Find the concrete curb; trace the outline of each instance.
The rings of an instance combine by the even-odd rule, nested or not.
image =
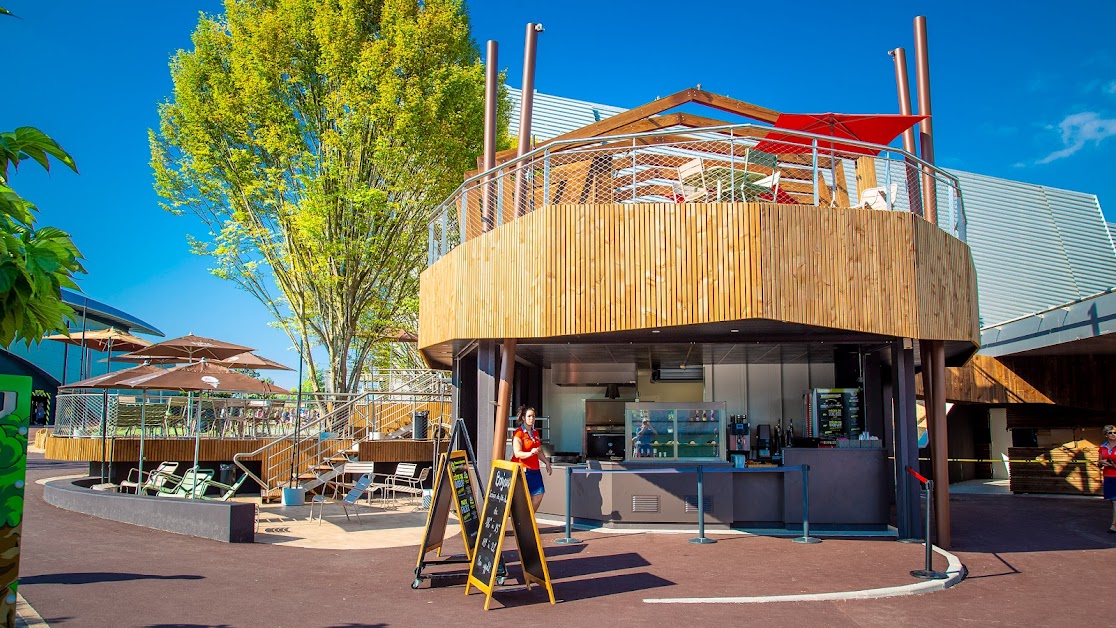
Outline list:
[[[16,628],[48,628],[50,627],[34,608],[24,599],[22,595],[17,593],[16,621],[15,624]]]
[[[930,580],[904,585],[872,589],[808,594],[740,597],[683,598],[645,598],[642,602],[654,604],[727,604],[816,601],[838,601],[876,599],[920,594],[943,590],[958,584],[967,575],[967,570],[956,556],[936,546],[932,546],[933,551],[945,557],[948,562],[947,574],[950,578],[943,580]]]

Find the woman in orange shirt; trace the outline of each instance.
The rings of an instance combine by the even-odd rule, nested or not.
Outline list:
[[[545,490],[540,469],[540,459],[545,465],[548,476],[552,473],[551,463],[542,448],[542,443],[538,433],[534,428],[536,413],[534,407],[520,406],[517,412],[517,428],[513,435],[513,456],[517,462],[523,466],[535,513],[541,504]]]
[[[1103,480],[1103,499],[1113,501],[1113,520],[1108,532],[1116,535],[1116,425],[1104,425],[1104,434],[1107,440],[1099,446],[1099,465],[1102,470]]]

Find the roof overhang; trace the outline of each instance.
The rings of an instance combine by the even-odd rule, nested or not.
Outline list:
[[[1116,288],[1059,306],[981,329],[981,354],[993,357],[1012,356],[1079,355],[1116,355]]]

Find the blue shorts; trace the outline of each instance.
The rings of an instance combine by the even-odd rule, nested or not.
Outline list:
[[[1103,498],[1106,500],[1116,500],[1116,477],[1103,477]]]
[[[529,492],[532,495],[542,495],[545,491],[541,470],[537,469],[524,469],[525,475]]]

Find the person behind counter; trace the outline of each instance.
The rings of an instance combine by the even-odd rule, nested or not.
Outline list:
[[[645,418],[641,421],[641,425],[636,434],[633,438],[633,442],[637,445],[636,452],[636,457],[652,457],[654,454],[652,444],[652,436],[659,435],[652,426],[649,419]]]
[[[1113,501],[1113,513],[1112,524],[1107,532],[1116,534],[1116,425],[1104,425],[1104,434],[1107,440],[1099,446],[1099,465],[1102,470],[1103,480],[1103,499]]]
[[[545,465],[548,476],[553,473],[551,463],[542,448],[542,443],[538,433],[534,428],[536,413],[534,407],[520,406],[517,412],[517,428],[513,435],[513,455],[517,462],[524,467],[528,487],[531,497],[534,511],[538,511],[545,492],[545,488],[540,469],[540,459]]]

